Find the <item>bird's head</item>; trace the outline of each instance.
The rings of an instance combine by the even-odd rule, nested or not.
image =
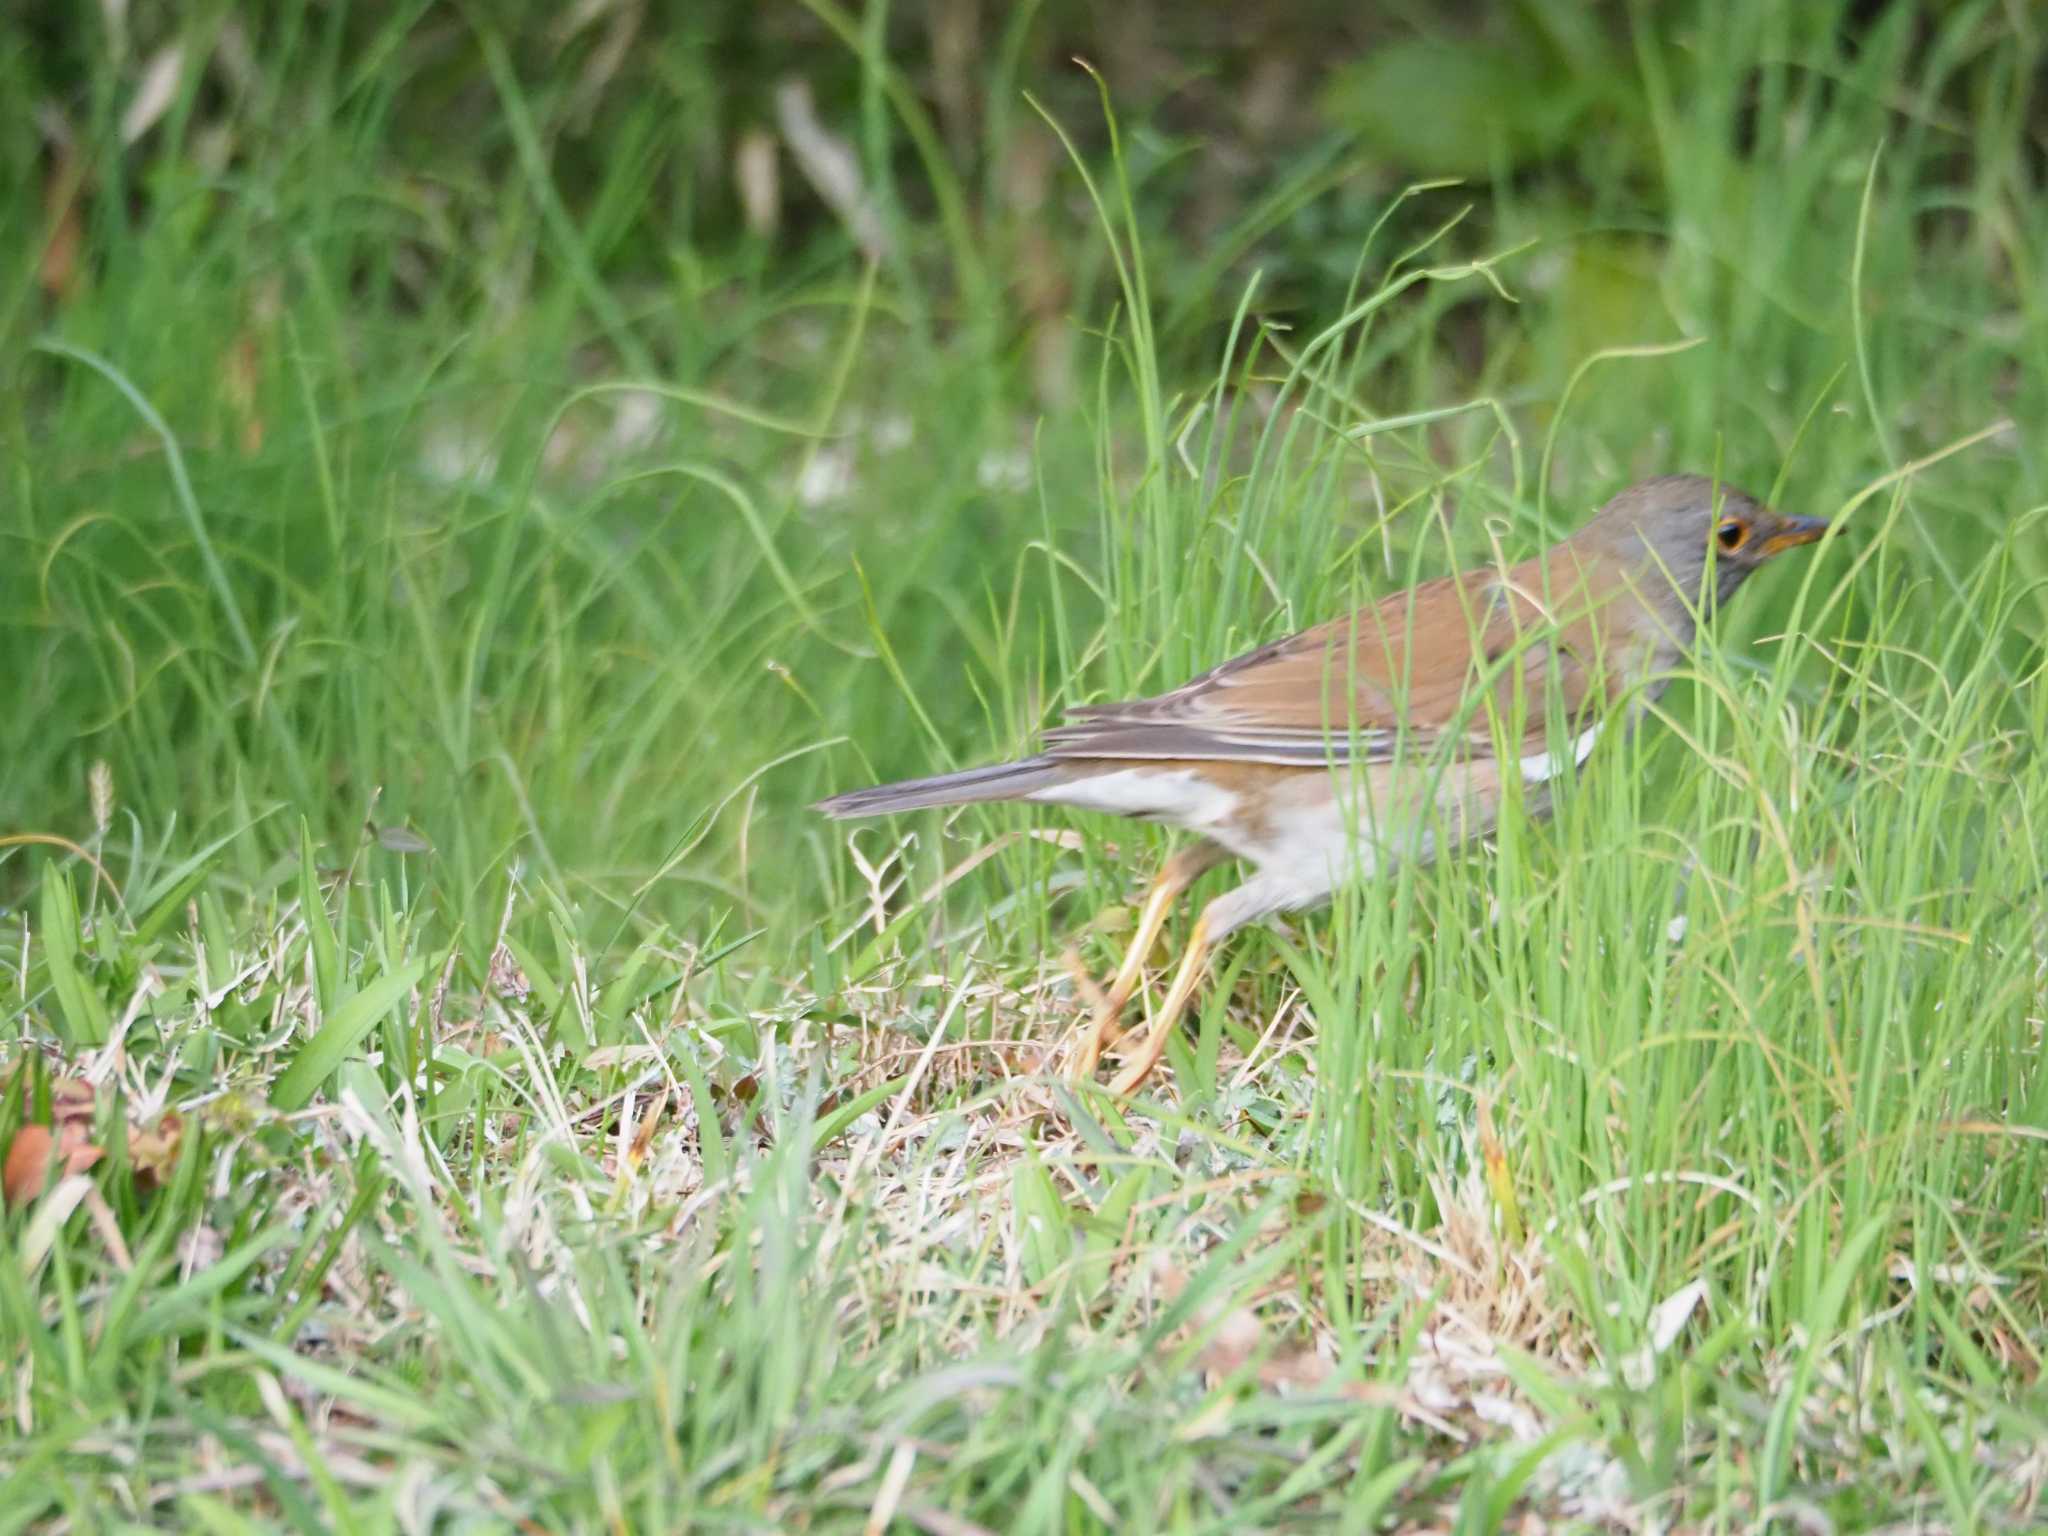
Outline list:
[[[1689,602],[1702,598],[1711,572],[1712,590],[1723,602],[1758,568],[1784,551],[1820,540],[1829,525],[1824,519],[1778,513],[1738,489],[1699,475],[1675,475],[1647,481],[1621,493],[1584,529],[1619,554],[1648,557],[1665,571]]]

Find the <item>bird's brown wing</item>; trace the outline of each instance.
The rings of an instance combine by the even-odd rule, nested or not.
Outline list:
[[[1524,743],[1544,742],[1556,705],[1576,718],[1593,686],[1590,667],[1551,666],[1552,658],[1581,651],[1594,639],[1584,603],[1571,604],[1554,559],[1442,578],[1240,656],[1165,694],[1081,710],[1045,735],[1045,752],[1056,758],[1228,760],[1311,766],[1422,757],[1443,749],[1482,758],[1494,755],[1494,727],[1481,689],[1490,688],[1505,718],[1518,722]]]

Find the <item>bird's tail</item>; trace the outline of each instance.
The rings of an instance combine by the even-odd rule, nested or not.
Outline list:
[[[814,808],[835,819],[851,819],[930,807],[1027,798],[1036,791],[1064,782],[1072,765],[1046,755],[964,771],[880,785],[840,794],[818,802]]]

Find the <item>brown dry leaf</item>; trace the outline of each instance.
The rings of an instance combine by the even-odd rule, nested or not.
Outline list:
[[[58,146],[44,185],[44,206],[48,236],[38,265],[38,281],[48,296],[62,304],[76,296],[82,277],[79,258],[84,236],[82,216],[83,198],[83,170],[77,151],[67,142]]]
[[[1222,1319],[1197,1357],[1197,1365],[1214,1380],[1236,1374],[1252,1363],[1266,1342],[1257,1315],[1249,1307],[1236,1309]]]
[[[1336,1365],[1310,1345],[1279,1345],[1268,1339],[1266,1327],[1254,1309],[1244,1305],[1224,1315],[1196,1356],[1196,1367],[1204,1372],[1212,1387],[1252,1365],[1254,1382],[1264,1391],[1330,1389]],[[1381,1383],[1346,1381],[1335,1383],[1334,1390],[1344,1397],[1379,1406],[1405,1406],[1400,1392]],[[1159,1269],[1160,1293],[1171,1301],[1183,1292],[1189,1278],[1183,1269],[1168,1262]]]
[[[58,1126],[76,1125],[89,1127],[94,1111],[96,1091],[93,1085],[84,1079],[59,1077],[51,1080],[48,1089],[53,1123]]]
[[[1309,1345],[1283,1346],[1269,1344],[1262,1322],[1248,1306],[1227,1314],[1197,1358],[1197,1366],[1207,1374],[1213,1386],[1256,1362],[1253,1379],[1262,1391],[1312,1391],[1331,1388],[1341,1396],[1377,1406],[1404,1407],[1404,1400],[1397,1390],[1381,1383],[1351,1380],[1333,1383],[1336,1365]]]
[[[655,1133],[662,1119],[666,1096],[662,1094],[657,1094],[650,1099],[627,1152],[627,1162],[629,1167],[637,1170],[644,1162]]]
[[[222,377],[223,393],[237,419],[239,447],[244,457],[255,457],[263,447],[267,425],[257,408],[260,373],[260,353],[255,335],[245,327],[234,339],[223,358]]]
[[[153,1187],[162,1187],[175,1167],[182,1145],[184,1122],[176,1112],[167,1111],[148,1129],[130,1125],[128,1147],[129,1161],[135,1178]]]
[[[501,943],[493,951],[488,964],[486,988],[491,995],[510,998],[514,1003],[524,1003],[531,993],[531,983],[508,948]],[[486,1039],[486,1052],[496,1047]]]
[[[105,1148],[91,1140],[97,1096],[94,1085],[80,1078],[60,1077],[49,1081],[50,1124],[23,1125],[9,1147],[5,1163],[4,1190],[6,1202],[17,1205],[41,1192],[53,1159],[63,1159],[62,1175],[81,1173],[105,1156]],[[178,1114],[166,1111],[147,1129],[131,1124],[127,1127],[129,1161],[134,1178],[148,1186],[160,1187],[177,1161],[185,1124]]]
[[[18,1207],[38,1195],[46,1185],[52,1160],[62,1160],[62,1175],[78,1174],[94,1165],[105,1154],[102,1148],[87,1141],[85,1128],[76,1124],[64,1124],[59,1132],[46,1125],[32,1124],[19,1127],[8,1149],[4,1166],[4,1194],[7,1203]]]

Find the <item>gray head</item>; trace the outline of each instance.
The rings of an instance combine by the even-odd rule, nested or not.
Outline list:
[[[1703,593],[1710,564],[1716,598],[1723,602],[1759,567],[1783,551],[1819,540],[1828,526],[1824,519],[1779,514],[1739,489],[1700,475],[1671,475],[1643,482],[1618,494],[1573,539],[1591,550],[1635,564],[1650,559],[1668,571],[1679,592],[1694,601]]]

